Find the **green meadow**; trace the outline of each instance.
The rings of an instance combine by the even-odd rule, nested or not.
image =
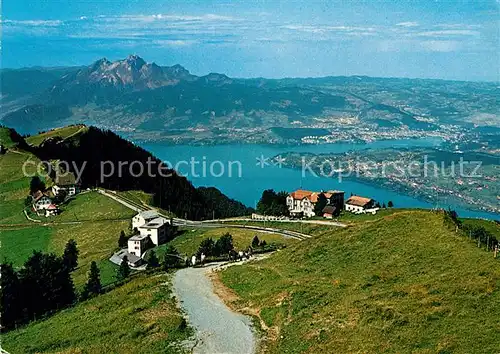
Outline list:
[[[492,253],[476,247],[474,242],[445,227],[442,214],[425,211],[406,211],[386,216],[372,222],[358,223],[343,229],[316,230],[312,238],[295,244],[263,261],[228,268],[219,275],[222,282],[234,292],[239,300],[232,301],[231,306],[256,316],[267,335],[264,346],[269,353],[353,353],[496,353],[499,347],[500,327],[497,308],[500,304],[500,258],[495,260]]]
[[[171,295],[169,274],[154,275],[139,275],[134,277],[127,283],[109,292],[60,312],[44,320],[34,322],[22,328],[2,335],[2,347],[11,353],[87,353],[91,354],[114,353],[181,353],[186,351],[179,345],[180,341],[188,339],[192,332],[189,327],[185,328],[182,323],[182,318]]]

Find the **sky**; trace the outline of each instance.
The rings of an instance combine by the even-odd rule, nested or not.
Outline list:
[[[265,77],[269,78],[362,75],[385,77],[435,78],[474,81],[500,81],[500,0],[444,1],[419,0],[325,1],[264,0],[258,1],[164,0],[149,1],[125,0],[4,0],[2,4],[2,34],[1,67],[88,65],[103,57],[113,61],[134,53],[160,65],[180,64],[198,76],[217,71],[233,77]]]

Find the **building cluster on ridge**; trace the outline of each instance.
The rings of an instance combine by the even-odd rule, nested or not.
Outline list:
[[[380,209],[375,207],[375,200],[368,198],[353,195],[344,202],[344,198],[345,192],[336,190],[315,192],[299,189],[287,195],[286,203],[291,216],[296,217],[300,216],[307,217],[320,216],[316,215],[315,208],[321,194],[325,197],[326,202],[321,211],[324,218],[332,218],[343,210],[345,210],[357,214],[362,214],[369,213],[374,214]]]

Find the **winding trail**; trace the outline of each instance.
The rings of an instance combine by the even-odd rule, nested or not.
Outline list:
[[[196,354],[252,354],[256,352],[257,340],[253,331],[250,318],[230,310],[214,292],[213,284],[207,273],[217,266],[216,264],[202,268],[185,268],[177,271],[173,279],[173,289],[176,296],[179,300],[182,308],[188,316],[188,322],[196,329],[196,342],[191,351]]]

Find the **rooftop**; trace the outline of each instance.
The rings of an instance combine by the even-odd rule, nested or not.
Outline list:
[[[328,198],[332,197],[332,195],[337,194],[342,194],[346,193],[344,191],[332,190],[325,192],[315,192],[304,190],[300,190],[300,189],[290,193],[290,196],[296,200],[301,200],[305,198],[308,198],[312,203],[316,203],[318,199],[319,194],[323,193],[327,199]]]
[[[48,197],[47,195],[39,190],[34,193],[33,193],[32,197],[34,201],[35,202],[42,198],[43,197]]]
[[[328,214],[334,214],[336,210],[336,207],[331,205],[328,205],[323,208],[322,212]]]
[[[55,180],[55,184],[59,186],[75,185],[76,183],[76,179],[74,174],[70,172],[66,172],[68,173],[57,174]]]
[[[357,196],[351,196],[346,202],[346,204],[348,204],[363,207],[370,203],[372,200],[373,199]]]
[[[141,228],[146,228],[151,229],[158,228],[162,226],[166,223],[169,223],[169,220],[165,218],[161,217],[158,217],[151,220],[147,223],[141,226],[138,227]]]
[[[132,241],[140,241],[150,236],[146,235],[137,234],[135,235],[134,235],[127,240]]]
[[[297,200],[301,200],[309,196],[314,193],[312,191],[302,190],[299,189],[289,194],[293,197],[293,198]]]
[[[141,258],[133,254],[129,253],[126,249],[122,249],[114,254],[113,255],[109,260],[114,263],[118,265],[120,265],[124,257],[127,256],[128,260],[129,263],[133,264],[141,262],[142,260]]]
[[[337,194],[345,194],[345,192],[344,191],[336,190],[330,190],[328,191],[326,192],[332,195]]]
[[[155,210],[148,210],[141,212],[136,215],[143,217],[145,219],[153,219],[158,217],[159,215],[157,211]]]

